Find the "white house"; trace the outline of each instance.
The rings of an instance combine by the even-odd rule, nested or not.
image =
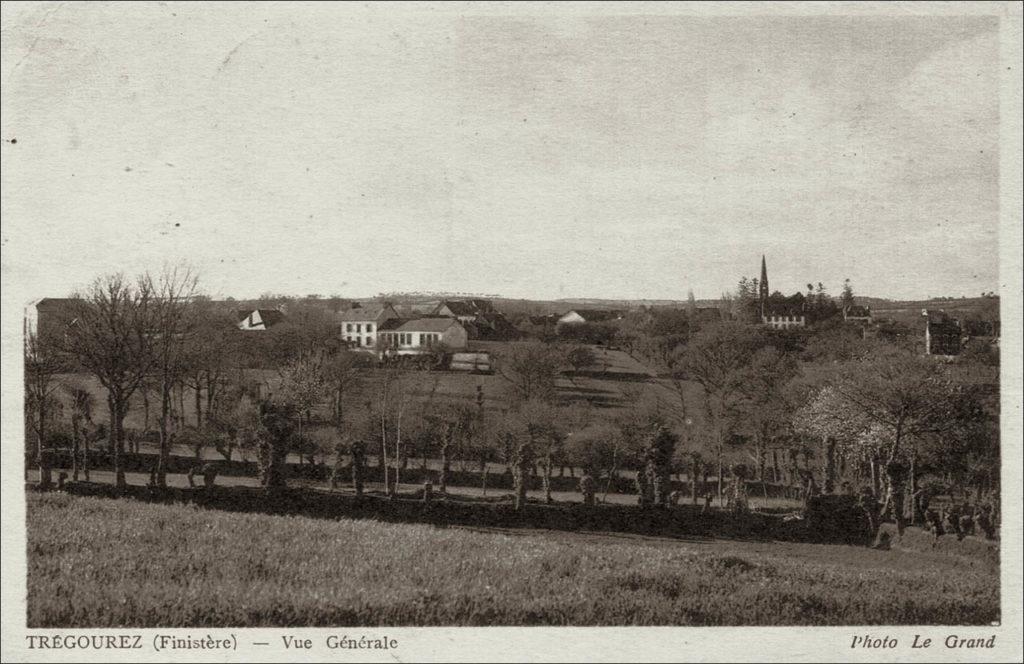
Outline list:
[[[341,326],[341,338],[353,346],[360,348],[374,348],[377,344],[378,336],[381,326],[388,321],[396,320],[400,317],[392,306],[384,304],[382,305],[370,305],[353,308],[340,313],[339,318]]]
[[[766,326],[773,329],[783,329],[802,328],[806,326],[806,318],[804,314],[797,314],[795,313],[783,314],[770,313],[762,316],[762,323]]]

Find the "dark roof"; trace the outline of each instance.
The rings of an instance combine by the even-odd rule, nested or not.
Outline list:
[[[338,318],[341,321],[376,321],[387,312],[390,312],[389,317],[397,316],[397,314],[390,305],[369,305],[356,308],[349,309],[339,313]]]
[[[806,314],[802,307],[797,305],[775,305],[765,309],[765,316],[769,317],[778,316],[805,316]]]
[[[449,317],[425,317],[406,321],[400,325],[394,330],[407,332],[411,331],[420,332],[442,332],[454,325],[462,326],[457,320]]]
[[[948,313],[943,310],[925,309],[921,311],[923,316],[929,319],[929,321],[938,322],[948,321],[952,320]]]
[[[452,314],[456,316],[474,316],[478,314],[480,310],[470,302],[457,300],[447,300],[440,303],[435,310],[435,314],[439,312],[446,306]]]
[[[856,305],[848,306],[844,312],[847,317],[871,317],[871,311],[869,307]]]
[[[81,298],[52,298],[48,297],[38,300],[35,304],[36,308],[56,308],[68,306],[78,302],[82,302]]]
[[[945,319],[935,320],[929,319],[927,326],[930,334],[960,334],[960,326],[958,321],[947,318]]]

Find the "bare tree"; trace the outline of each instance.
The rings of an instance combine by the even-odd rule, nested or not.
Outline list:
[[[711,431],[716,456],[718,479],[718,493],[720,500],[724,493],[723,474],[724,469],[723,460],[725,440],[730,428],[730,419],[735,413],[735,409],[742,398],[742,389],[745,372],[756,349],[761,346],[762,338],[751,326],[729,323],[707,326],[696,334],[687,346],[681,367],[684,377],[701,385],[703,393],[703,403]]]
[[[330,354],[323,364],[323,372],[331,393],[332,417],[338,427],[342,427],[344,422],[344,401],[347,394],[357,387],[361,380],[359,369],[359,363],[356,354],[346,349],[342,348]]]
[[[169,419],[173,389],[176,383],[183,381],[184,377],[188,344],[196,326],[195,308],[192,302],[197,286],[197,278],[187,266],[166,267],[155,282],[149,274],[143,277],[145,288],[154,296],[151,305],[151,330],[147,331],[151,357],[141,358],[144,363],[151,363],[156,373],[160,397],[159,436],[159,457],[156,476],[158,486],[165,487],[170,451]]]
[[[238,344],[238,331],[231,319],[222,312],[215,311],[207,301],[197,297],[191,308],[195,324],[186,347],[186,356],[184,360],[183,383],[192,390],[195,403],[197,429],[203,429],[217,406],[217,402],[229,385],[229,376],[239,367],[240,355]]]
[[[81,294],[73,299],[69,310],[70,316],[61,345],[87,370],[97,378],[106,391],[110,422],[109,433],[117,486],[122,489],[126,486],[123,459],[125,437],[123,423],[130,406],[130,399],[152,368],[154,361],[152,350],[152,324],[153,294],[148,279],[141,279],[134,284],[119,273],[99,277]]]
[[[765,500],[768,496],[765,475],[767,451],[791,429],[793,407],[787,397],[787,385],[797,374],[798,369],[794,360],[771,347],[764,347],[755,352],[740,384],[741,400],[737,407],[750,431],[754,444],[749,454],[757,467],[757,478],[762,484]]]
[[[559,348],[542,342],[533,341],[513,344],[498,358],[498,372],[509,384],[513,399],[520,401],[528,401],[532,399],[552,399],[555,393],[555,383],[564,362],[564,355]]]

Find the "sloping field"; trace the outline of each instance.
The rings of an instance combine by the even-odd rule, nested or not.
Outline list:
[[[559,396],[565,402],[590,402],[596,407],[617,410],[628,407],[628,400],[656,394],[666,395],[664,388],[651,378],[644,367],[624,352],[597,350],[598,363],[575,374],[568,374],[557,381]],[[444,403],[448,402],[475,403],[478,385],[482,390],[486,410],[498,411],[507,407],[508,383],[500,374],[488,375],[443,371],[406,370],[391,372],[392,394],[418,402]],[[376,402],[381,390],[382,374],[368,368],[360,373],[360,382],[347,393],[345,400],[346,411],[357,418],[365,410],[367,399]],[[63,374],[57,378],[64,386],[84,388],[93,394],[95,402],[94,419],[103,422],[106,416],[106,395],[98,380],[88,374]],[[126,427],[142,430],[145,424],[145,402],[138,391],[132,398],[132,406],[126,419]],[[249,378],[273,392],[281,381],[275,370],[252,370],[246,373]],[[186,420],[191,425],[195,420],[195,403],[193,391],[187,388],[182,403]],[[149,427],[155,427],[159,406],[159,395],[150,395]],[[57,396],[65,402],[65,409],[70,409],[70,401],[65,390],[60,390]],[[490,344],[489,351],[494,352],[505,344]],[[325,418],[328,414],[326,404],[321,413]]]
[[[178,505],[160,505],[30,492],[28,500],[28,626],[35,627],[486,625],[760,625],[987,624],[999,618],[999,577],[996,569],[934,554],[912,554],[843,546],[674,540],[534,531],[515,535],[430,526],[214,512]]]

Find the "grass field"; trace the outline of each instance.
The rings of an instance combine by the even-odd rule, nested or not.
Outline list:
[[[999,618],[999,576],[994,566],[931,553],[914,554],[825,545],[715,541],[685,541],[633,536],[540,532],[475,532],[465,529],[346,520],[326,520],[206,511],[195,508],[28,492],[28,626],[33,627],[488,625],[745,625],[986,624]]]

